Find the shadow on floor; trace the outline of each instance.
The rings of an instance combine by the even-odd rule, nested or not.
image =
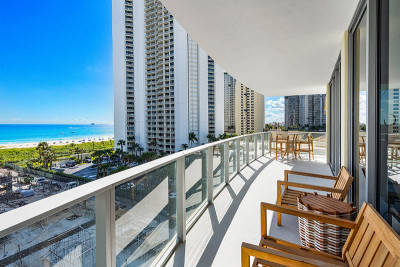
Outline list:
[[[243,186],[237,195],[235,193],[231,186],[227,184],[226,188],[232,198],[232,202],[229,208],[220,222],[219,222],[214,205],[210,205],[207,210],[210,216],[212,225],[213,233],[202,255],[197,264],[197,266],[211,266],[214,260],[220,245],[242,201],[250,187],[257,177],[274,159],[273,158],[264,163],[257,160],[257,162],[264,165],[256,170],[252,167],[250,169],[254,171],[254,172],[248,180],[240,173],[236,175],[240,178],[245,182]],[[174,256],[174,262],[173,266],[185,266],[185,244],[180,244]]]

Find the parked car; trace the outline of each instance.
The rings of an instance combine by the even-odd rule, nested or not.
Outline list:
[[[39,178],[34,178],[33,183],[38,185],[44,183],[48,182],[47,181],[45,177],[37,177]]]
[[[74,167],[76,165],[75,161],[71,160],[71,161],[66,162],[66,166],[69,167]]]
[[[58,166],[61,168],[66,168],[67,167],[66,164],[63,163]]]
[[[20,198],[23,198],[27,197],[34,196],[34,190],[32,189],[28,189],[30,190],[20,190],[19,192]]]
[[[60,172],[64,172],[66,170],[62,168],[53,167],[53,168],[50,169],[56,171]]]
[[[91,180],[96,180],[97,176],[98,175],[91,175],[86,177]]]
[[[91,159],[87,158],[88,159],[85,159],[86,164],[87,163],[91,163],[92,162]]]
[[[65,189],[70,189],[78,186],[78,183],[76,182],[69,182],[65,185]]]

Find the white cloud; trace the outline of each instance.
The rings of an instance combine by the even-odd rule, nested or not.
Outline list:
[[[366,102],[366,93],[367,92],[363,91],[361,93],[360,91],[359,102],[359,122],[362,123],[366,123],[366,115],[367,111]]]
[[[283,122],[284,120],[284,101],[285,103],[284,97],[266,97],[265,100],[265,121],[266,123],[277,122]]]

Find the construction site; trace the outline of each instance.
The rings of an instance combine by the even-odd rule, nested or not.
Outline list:
[[[95,266],[95,221],[94,198],[91,198],[36,223],[22,229],[0,239],[0,266]],[[19,207],[39,200],[64,191],[70,188],[67,183],[60,182],[28,175],[9,169],[0,169],[0,214]]]

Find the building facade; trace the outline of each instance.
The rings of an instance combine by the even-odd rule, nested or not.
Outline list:
[[[314,127],[319,126],[323,127],[326,123],[325,104],[325,94],[316,94],[314,95],[307,95],[285,96],[285,128],[294,127]]]
[[[224,75],[224,131],[230,133],[234,133],[235,131],[235,92],[236,80],[232,76],[225,72]]]
[[[194,146],[206,142],[207,133],[219,134],[223,132],[223,71],[196,43],[158,0],[121,0],[114,3],[113,14],[113,50],[114,80],[114,114],[115,140],[125,140],[128,145],[124,148],[131,151],[133,142],[137,143],[146,150],[164,151],[168,153],[173,153],[182,149],[182,144],[189,144],[188,136],[190,132],[194,132],[199,140]]]

